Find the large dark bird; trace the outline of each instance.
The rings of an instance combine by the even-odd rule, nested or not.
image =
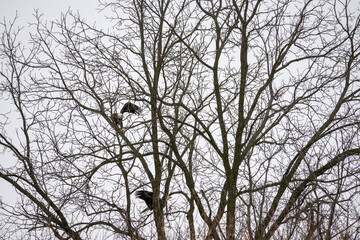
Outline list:
[[[127,104],[126,102],[120,112],[122,113],[122,114],[126,112],[139,114],[141,110],[140,107],[139,107],[136,105],[130,102],[127,102]]]
[[[114,112],[111,116],[112,121],[117,125],[121,126],[119,127],[122,128],[123,126],[122,121],[123,115],[121,114],[115,113]]]
[[[136,197],[141,199],[144,200],[148,208],[143,211],[149,210],[153,210],[153,192],[145,191],[146,190],[136,191]],[[164,208],[166,204],[166,201],[170,198],[172,197],[168,196],[165,200],[164,198],[160,200],[160,204],[161,208]]]

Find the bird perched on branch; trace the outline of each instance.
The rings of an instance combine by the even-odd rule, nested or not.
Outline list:
[[[123,128],[122,119],[123,119],[123,115],[118,113],[113,113],[111,116],[112,121],[117,125],[121,127],[119,128]]]
[[[130,102],[126,102],[128,103],[125,103],[123,107],[120,112],[121,112],[121,114],[125,113],[126,112],[139,114],[141,111],[140,107],[139,107],[136,105]]]
[[[136,197],[141,199],[144,200],[147,206],[147,207],[143,212],[147,210],[153,210],[153,192],[145,191],[146,190],[141,190],[136,192]],[[165,207],[167,200],[171,198],[171,196],[167,196],[166,198],[163,197],[160,201],[160,207],[163,208]]]
[[[128,103],[125,103],[120,112],[120,115],[119,113],[115,113],[111,114],[111,118],[114,123],[119,126],[120,126],[121,130],[123,127],[123,120],[125,117],[123,114],[126,112],[130,113],[134,113],[139,114],[141,111],[140,107],[130,102],[126,102]]]

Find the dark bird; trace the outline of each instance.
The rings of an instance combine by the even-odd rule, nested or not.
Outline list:
[[[123,127],[122,124],[123,126],[122,121],[123,115],[121,114],[115,113],[114,112],[111,116],[112,121],[117,125],[119,125],[121,129]]]
[[[136,197],[141,199],[144,200],[148,208],[143,211],[149,210],[153,210],[153,192],[152,192],[141,190],[136,192]],[[166,201],[172,196],[167,196],[166,200],[165,198],[161,199],[160,204],[161,208],[164,208],[166,204]]]
[[[122,114],[126,112],[139,114],[141,110],[140,107],[139,107],[136,105],[130,102],[127,102],[127,104],[126,102],[120,112],[122,113]]]

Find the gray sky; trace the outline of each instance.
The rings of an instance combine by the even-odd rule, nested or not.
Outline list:
[[[76,11],[78,10],[82,16],[83,16],[87,19],[91,19],[91,21],[95,21],[94,16],[97,18],[103,18],[103,14],[98,12],[96,9],[98,5],[98,0],[0,0],[0,12],[1,22],[3,21],[4,17],[9,20],[14,18],[17,12],[19,19],[19,23],[25,23],[30,21],[34,19],[33,14],[35,9],[39,9],[39,12],[44,14],[44,17],[49,20],[53,20],[59,18],[61,12],[66,12],[70,8]]]
[[[8,21],[13,20],[17,13],[18,17],[16,24],[18,26],[25,26],[26,28],[28,22],[33,22],[35,19],[33,15],[36,8],[39,12],[44,14],[44,20],[52,20],[59,19],[62,12],[66,12],[69,8],[74,11],[79,11],[80,15],[91,23],[96,21],[97,25],[105,24],[104,18],[104,13],[98,13],[97,7],[98,5],[98,0],[24,0],[0,0],[0,22],[4,22],[4,18]],[[15,192],[12,186],[3,180],[0,180],[0,197],[4,202],[12,204],[15,202],[16,196]],[[3,154],[0,159],[0,164],[6,166],[13,161],[16,161],[11,154]],[[3,102],[0,102],[0,112],[7,112],[10,110],[10,106]],[[14,137],[16,138],[16,132],[13,131]],[[0,27],[0,34],[4,29]],[[22,30],[26,33],[26,29]]]

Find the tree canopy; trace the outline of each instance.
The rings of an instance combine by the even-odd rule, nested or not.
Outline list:
[[[0,162],[0,181],[11,184],[18,196],[16,204],[9,204],[3,194],[0,203],[0,234],[7,239],[18,239],[25,236],[29,239],[316,239],[356,239],[360,237],[360,63],[360,12],[357,3],[346,0],[325,1],[213,0],[162,0],[156,1],[134,0],[99,2],[112,21],[108,29],[102,29],[69,11],[56,21],[46,21],[38,12],[29,28],[18,28],[15,21],[3,21],[0,48],[0,81],[1,101],[10,107],[0,113],[0,146],[4,156]],[[143,212],[144,201],[135,197],[137,191],[152,191],[152,211]],[[127,101],[141,108],[140,113],[120,112]],[[18,36],[29,30],[30,40],[25,42]],[[164,208],[163,200],[170,198]]]

